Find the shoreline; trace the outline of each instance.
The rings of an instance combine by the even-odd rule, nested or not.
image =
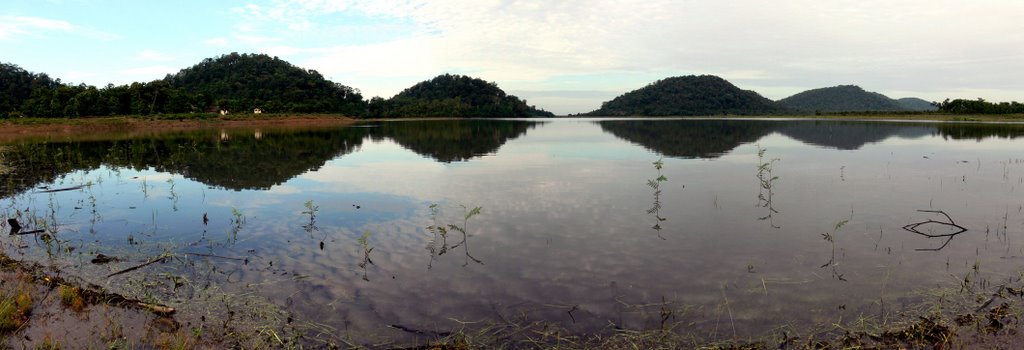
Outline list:
[[[348,126],[360,121],[347,116],[323,114],[286,114],[282,115],[227,117],[182,119],[137,117],[131,116],[82,118],[73,119],[49,118],[13,119],[0,121],[0,142],[7,142],[38,138],[68,137],[66,138],[123,136],[130,137],[150,135],[163,133],[213,129],[225,129],[229,130],[255,128],[278,130]]]

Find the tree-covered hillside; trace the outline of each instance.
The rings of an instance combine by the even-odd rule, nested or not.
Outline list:
[[[833,87],[814,89],[802,92],[778,101],[780,105],[796,110],[807,112],[865,112],[888,111],[900,111],[904,110],[897,101],[878,93],[866,91],[856,85],[842,85]]]
[[[700,76],[686,76],[663,79],[636,90],[624,94],[602,104],[601,108],[587,114],[594,116],[688,116],[711,115],[754,115],[777,114],[785,112],[783,108],[753,91],[742,90],[725,80],[716,76],[702,75]]]
[[[160,80],[116,86],[112,84],[99,88],[83,84],[77,85],[62,84],[59,80],[52,80],[44,74],[32,74],[12,64],[0,64],[0,88],[5,95],[0,101],[0,118],[12,115],[35,117],[69,117],[123,115],[146,115],[176,113],[199,113],[224,109],[233,112],[251,112],[255,107],[270,112],[335,113],[356,116],[365,114],[366,104],[357,90],[329,81],[315,71],[298,68],[282,60],[265,55],[233,53],[216,58],[207,59],[196,65]]]
[[[930,102],[923,99],[912,97],[906,98],[901,98],[897,100],[899,104],[904,110],[913,111],[934,111],[938,110],[938,106]]]
[[[314,70],[305,70],[280,59],[261,54],[244,54],[232,53],[215,58],[207,58],[198,64],[167,76],[164,80],[173,88],[181,89],[195,96],[207,106],[237,111],[251,110],[257,108],[272,112],[327,112],[354,115],[362,114],[365,107],[361,94],[353,88],[330,81]]]
[[[372,117],[532,117],[536,116],[553,117],[552,113],[528,105],[526,101],[507,94],[494,83],[471,77],[459,75],[444,74],[406,89],[390,99],[375,98],[370,101],[368,115]]]

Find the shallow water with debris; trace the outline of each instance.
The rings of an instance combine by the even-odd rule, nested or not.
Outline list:
[[[581,333],[660,327],[668,322],[686,322],[688,330],[708,340],[757,336],[782,326],[810,326],[866,316],[881,316],[915,300],[916,292],[928,288],[1018,281],[1024,252],[1024,139],[1021,125],[787,120],[650,120],[578,119],[545,121],[519,120],[400,121],[295,131],[248,130],[177,132],[142,138],[31,140],[3,145],[0,214],[17,222],[21,229],[0,239],[7,256],[58,268],[64,275],[132,297],[176,307],[187,315],[229,311],[215,306],[225,295],[261,299],[277,321],[304,323],[321,337],[390,338],[435,336],[478,322],[542,319]]]

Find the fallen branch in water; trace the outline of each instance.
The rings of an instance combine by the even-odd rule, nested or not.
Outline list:
[[[109,278],[118,275],[133,271],[159,262],[162,262],[171,256],[168,254],[164,254],[145,263],[132,267],[110,274],[106,277]]]
[[[68,191],[76,190],[81,189],[85,187],[85,185],[78,185],[80,186],[68,187],[69,188],[51,189],[47,190],[37,191],[34,193],[50,193]]]
[[[226,259],[228,260],[243,261],[247,259],[242,258],[229,257],[210,254],[196,253],[191,253],[187,252],[182,254],[187,255],[213,258]]]
[[[904,230],[930,238],[947,238],[945,242],[938,248],[917,248],[916,251],[937,251],[946,247],[954,237],[967,231],[967,229],[955,223],[955,222],[946,212],[939,210],[916,210],[919,212],[934,213],[944,215],[948,222],[939,221],[931,219],[920,222],[909,224],[903,227]],[[922,232],[916,229],[919,227],[927,224],[936,224],[951,227],[956,229],[955,232],[943,234],[933,234]]]
[[[36,229],[38,230],[24,231],[25,232],[17,231],[13,231],[9,234],[11,235],[26,235],[43,233],[46,231],[42,229]]]

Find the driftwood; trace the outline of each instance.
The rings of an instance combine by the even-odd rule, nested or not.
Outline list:
[[[36,191],[36,193],[52,193],[59,192],[76,190],[81,189],[85,187],[84,185],[78,185],[80,186],[69,187],[67,188],[51,189],[39,191]]]
[[[920,212],[939,214],[943,215],[948,221],[948,222],[939,221],[931,219],[920,222],[909,224],[903,227],[904,230],[930,238],[946,238],[945,242],[937,248],[917,248],[916,251],[938,251],[946,247],[952,240],[956,236],[967,231],[967,229],[955,223],[955,222],[946,212],[939,210],[916,210]],[[932,234],[919,231],[917,228],[927,224],[934,224],[943,225],[955,229],[954,232],[942,234]]]
[[[24,231],[20,232],[14,231],[11,232],[11,235],[27,235],[34,234],[45,233],[45,230],[41,229],[36,229],[38,230]]]
[[[139,265],[122,270],[108,275],[107,278],[133,271],[142,268],[156,263],[165,261],[170,256],[166,254],[158,257]]]
[[[104,264],[112,262],[119,262],[120,260],[119,258],[102,254],[98,254],[95,258],[91,260],[92,265],[93,264]]]
[[[16,219],[11,218],[7,220],[7,222],[10,228],[10,235],[24,235],[44,233],[46,231],[42,229],[31,230],[29,231],[21,231],[23,227],[20,225]]]
[[[182,253],[185,255],[189,255],[202,257],[215,258],[230,260],[241,261],[247,260],[244,258],[229,257],[210,254],[198,253],[190,253],[186,252],[188,253]]]

